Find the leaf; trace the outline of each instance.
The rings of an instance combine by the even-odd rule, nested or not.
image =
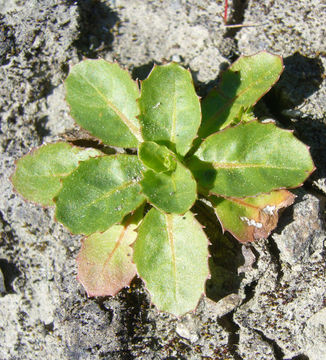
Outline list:
[[[53,198],[59,191],[61,187],[60,180],[68,175],[78,166],[80,161],[84,161],[92,157],[101,155],[100,151],[91,148],[87,149],[78,148],[62,142],[45,145],[37,149],[26,155],[17,161],[16,168],[11,180],[16,190],[28,200],[36,202],[46,206],[49,205],[54,205]]]
[[[231,126],[237,125],[238,124],[242,122],[242,123],[249,122],[255,120],[255,116],[253,112],[253,108],[251,107],[245,108],[242,106],[238,114],[234,119],[230,125]]]
[[[140,144],[138,154],[139,158],[145,166],[153,170],[158,173],[163,172],[170,171],[174,171],[177,165],[176,155],[165,146],[159,145],[150,141],[146,141]]]
[[[133,251],[130,245],[136,240],[137,234],[135,230],[140,219],[139,214],[135,214],[124,221],[123,225],[114,225],[103,233],[95,233],[83,240],[82,247],[77,257],[78,271],[78,279],[81,283],[89,296],[105,296],[109,295],[114,296],[124,287],[129,285],[131,281],[137,273],[136,267],[132,260],[132,255]],[[143,213],[143,205],[140,212]]]
[[[177,153],[184,156],[190,148],[193,140],[196,136],[201,119],[200,107],[199,100],[195,92],[190,72],[175,63],[170,64],[161,66],[156,66],[146,80],[142,82],[141,95],[139,102],[141,113],[139,117],[142,127],[142,132],[144,139],[166,145],[171,148],[175,145]]]
[[[57,220],[64,224],[72,233],[79,234],[83,233],[87,235],[97,232],[101,232],[106,230],[114,224],[120,222],[126,214],[136,209],[145,199],[140,193],[141,188],[139,184],[141,177],[142,166],[137,156],[120,154],[120,155],[105,156],[83,162],[72,174],[64,179],[62,188],[55,200],[56,204],[56,216]]]
[[[130,77],[127,71],[123,70],[116,64],[112,64],[102,60],[85,60],[72,68],[65,82],[66,92],[66,99],[71,108],[71,114],[78,124],[87,130],[93,135],[102,140],[105,144],[124,147],[137,147],[139,141],[142,141],[139,122],[136,117],[139,113],[139,108],[136,100],[139,96],[139,91],[136,83]]]
[[[184,216],[177,215],[165,214],[153,208],[148,212],[140,226],[138,232],[138,236],[134,246],[134,261],[137,267],[138,273],[145,282],[148,289],[152,296],[153,303],[157,306],[159,310],[170,312],[178,316],[183,314],[195,308],[200,297],[204,292],[205,281],[208,276],[208,240],[200,225],[195,219],[191,212],[187,212]]]
[[[238,125],[224,130],[210,136],[203,142],[188,164],[199,184],[203,189],[213,194],[234,197],[242,197],[256,195],[260,193],[267,193],[277,189],[299,187],[315,168],[307,147],[293,136],[292,132],[278,128],[274,123],[260,123],[256,121],[247,123]]]
[[[241,242],[251,242],[263,238],[267,238],[272,230],[276,227],[278,220],[278,210],[288,206],[294,202],[295,196],[290,192],[286,190],[279,190],[266,194],[262,194],[256,197],[236,198],[210,197],[211,202],[224,230],[228,231]]]
[[[196,200],[197,194],[197,185],[190,171],[180,163],[178,161],[175,171],[163,173],[156,173],[152,170],[148,170],[143,174],[143,178],[140,183],[141,185],[143,194],[147,197],[148,201],[156,207],[168,213],[182,214],[189,210]]]
[[[202,123],[198,133],[200,138],[204,138],[230,125],[239,113],[242,107],[245,109],[255,104],[278,80],[283,70],[283,63],[281,57],[263,51],[253,56],[243,56],[233,63],[228,70],[224,72],[218,89],[213,89],[209,94],[202,102]]]

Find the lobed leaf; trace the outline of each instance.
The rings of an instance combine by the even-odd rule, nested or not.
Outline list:
[[[196,200],[197,194],[197,185],[190,171],[179,162],[178,161],[176,168],[173,172],[157,173],[151,170],[144,171],[143,178],[140,183],[142,188],[143,193],[151,204],[160,209],[168,213],[182,214],[189,210]]]
[[[193,140],[196,136],[201,119],[200,107],[199,100],[195,92],[190,72],[175,63],[154,67],[150,75],[142,84],[139,102],[141,113],[139,117],[142,127],[142,134],[145,140],[154,141],[172,148],[175,144],[176,152],[184,156],[190,148]]]
[[[163,172],[170,171],[174,171],[177,165],[176,155],[165,146],[156,144],[155,142],[147,141],[141,143],[139,147],[138,154],[139,158],[145,166],[153,170],[158,173]]]
[[[92,157],[101,155],[100,151],[93,149],[84,149],[62,142],[52,144],[48,144],[41,147],[26,155],[17,161],[16,168],[11,180],[16,190],[28,200],[36,202],[46,206],[49,205],[54,205],[53,198],[59,191],[61,187],[61,180],[72,172],[78,166],[80,161],[84,161]]]
[[[270,192],[277,189],[297,187],[301,185],[314,169],[314,165],[307,147],[293,136],[292,132],[278,128],[274,123],[267,123],[263,124],[256,121],[238,125],[224,130],[210,136],[204,141],[189,162],[189,166],[198,182],[203,189],[213,194],[234,197],[245,197]]]
[[[295,196],[290,192],[286,190],[279,190],[266,194],[262,194],[256,197],[237,198],[209,197],[218,218],[224,230],[228,231],[237,239],[241,242],[251,242],[263,238],[267,238],[272,230],[276,227],[278,220],[278,213],[279,209],[289,206],[294,202]]]
[[[130,245],[136,240],[137,234],[135,230],[138,223],[142,218],[143,206],[134,214],[124,221],[122,225],[114,225],[103,233],[95,233],[83,240],[82,247],[77,257],[78,271],[78,279],[81,283],[89,296],[105,296],[109,295],[113,296],[117,293],[124,287],[129,285],[131,281],[137,273],[136,267],[132,260],[132,255],[133,251]]]
[[[130,77],[127,71],[121,69],[118,64],[112,64],[102,60],[85,60],[72,68],[65,82],[66,92],[66,99],[71,108],[71,114],[77,123],[87,130],[93,135],[102,140],[105,144],[124,147],[137,147],[138,143],[142,141],[139,120],[136,118],[139,113],[139,108],[136,100],[139,96],[139,91],[137,85]]]
[[[213,89],[209,94],[202,102],[202,123],[198,133],[200,138],[204,138],[230,125],[238,115],[242,108],[247,109],[256,103],[277,81],[283,70],[283,63],[281,57],[264,51],[252,56],[243,56],[233,63],[228,70],[224,72],[218,89]]]
[[[83,162],[73,173],[64,179],[62,188],[55,200],[56,204],[56,219],[69,228],[72,233],[88,235],[97,232],[101,232],[106,230],[114,224],[120,222],[126,214],[136,209],[145,199],[140,193],[141,188],[139,184],[141,177],[142,166],[137,156],[120,154],[120,155],[105,156]]]
[[[162,212],[152,208],[145,217],[138,230],[138,236],[134,246],[134,259],[139,274],[144,280],[148,289],[151,293],[153,302],[160,310],[169,312],[177,315],[181,315],[195,308],[201,295],[204,293],[205,282],[208,276],[208,240],[200,225],[195,219],[192,213],[188,211],[184,216],[160,213]]]

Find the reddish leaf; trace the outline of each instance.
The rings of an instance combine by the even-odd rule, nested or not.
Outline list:
[[[132,260],[132,249],[130,245],[135,241],[137,235],[135,231],[136,225],[131,223],[130,225],[114,225],[103,233],[95,233],[84,239],[81,250],[77,258],[78,270],[78,279],[84,287],[89,296],[101,296],[114,295],[119,292],[122,288],[129,285],[136,273],[136,267]]]
[[[285,190],[273,191],[269,194],[264,194],[254,197],[239,198],[223,197],[211,197],[210,200],[214,207],[216,213],[222,225],[223,229],[228,231],[241,242],[251,242],[258,239],[267,238],[272,230],[276,227],[278,220],[278,210],[291,205],[294,201],[295,196],[290,192]]]

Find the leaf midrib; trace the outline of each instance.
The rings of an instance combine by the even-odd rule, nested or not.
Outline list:
[[[108,256],[104,263],[103,262],[102,270],[102,274],[104,274],[105,269],[109,264],[111,260],[116,253],[122,242],[125,236],[127,230],[127,226],[124,226],[114,246],[114,247],[108,255]]]
[[[79,75],[95,90],[106,103],[118,116],[128,128],[136,138],[138,141],[143,142],[142,136],[140,130],[111,102],[94,84],[87,79],[88,78],[81,74]]]
[[[176,129],[176,83],[175,85],[176,79],[174,79],[174,81],[173,86],[174,84],[173,93],[173,106],[172,119],[171,136],[171,142],[174,143],[175,143],[175,139],[176,135],[175,133]]]
[[[172,263],[172,272],[174,284],[173,290],[174,294],[174,300],[177,301],[177,281],[176,264],[175,247],[173,233],[173,218],[171,214],[164,214],[166,218],[167,229],[169,244],[171,249]]]
[[[218,89],[219,96],[220,95],[224,97],[224,98],[229,99],[220,109],[209,118],[207,122],[210,123],[215,120],[222,114],[223,114],[225,110],[229,107],[241,96],[253,88],[254,86],[264,82],[264,76],[260,79],[262,80],[252,81],[249,86],[241,91],[232,98],[230,98],[223,93],[223,92]],[[272,73],[273,72],[269,71],[268,74]]]
[[[132,185],[132,184],[136,185],[138,184],[134,182],[136,181],[130,181],[112,189],[104,194],[98,198],[87,204],[81,207],[80,210],[91,206],[97,203],[98,202],[102,201],[109,197],[116,192],[119,191],[123,190],[128,187]]]
[[[287,167],[283,167],[275,165],[258,164],[246,163],[227,163],[211,162],[212,166],[216,169],[228,169],[247,168],[261,168],[287,170],[303,171],[301,170],[303,169]]]

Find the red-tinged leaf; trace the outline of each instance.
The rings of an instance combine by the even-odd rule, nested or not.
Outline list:
[[[223,229],[228,231],[241,242],[251,242],[263,238],[267,238],[272,230],[276,227],[278,220],[278,213],[279,209],[287,207],[293,203],[295,196],[290,192],[286,190],[273,191],[269,194],[264,194],[254,197],[239,198],[221,197],[210,197],[210,200],[222,225]]]
[[[128,286],[133,278],[136,274],[136,267],[132,260],[132,249],[130,245],[135,241],[137,234],[135,231],[136,224],[125,225],[117,225],[113,226],[103,233],[96,233],[84,239],[81,250],[77,258],[78,268],[78,279],[84,287],[89,296],[101,296],[114,295],[120,291],[123,287]]]

